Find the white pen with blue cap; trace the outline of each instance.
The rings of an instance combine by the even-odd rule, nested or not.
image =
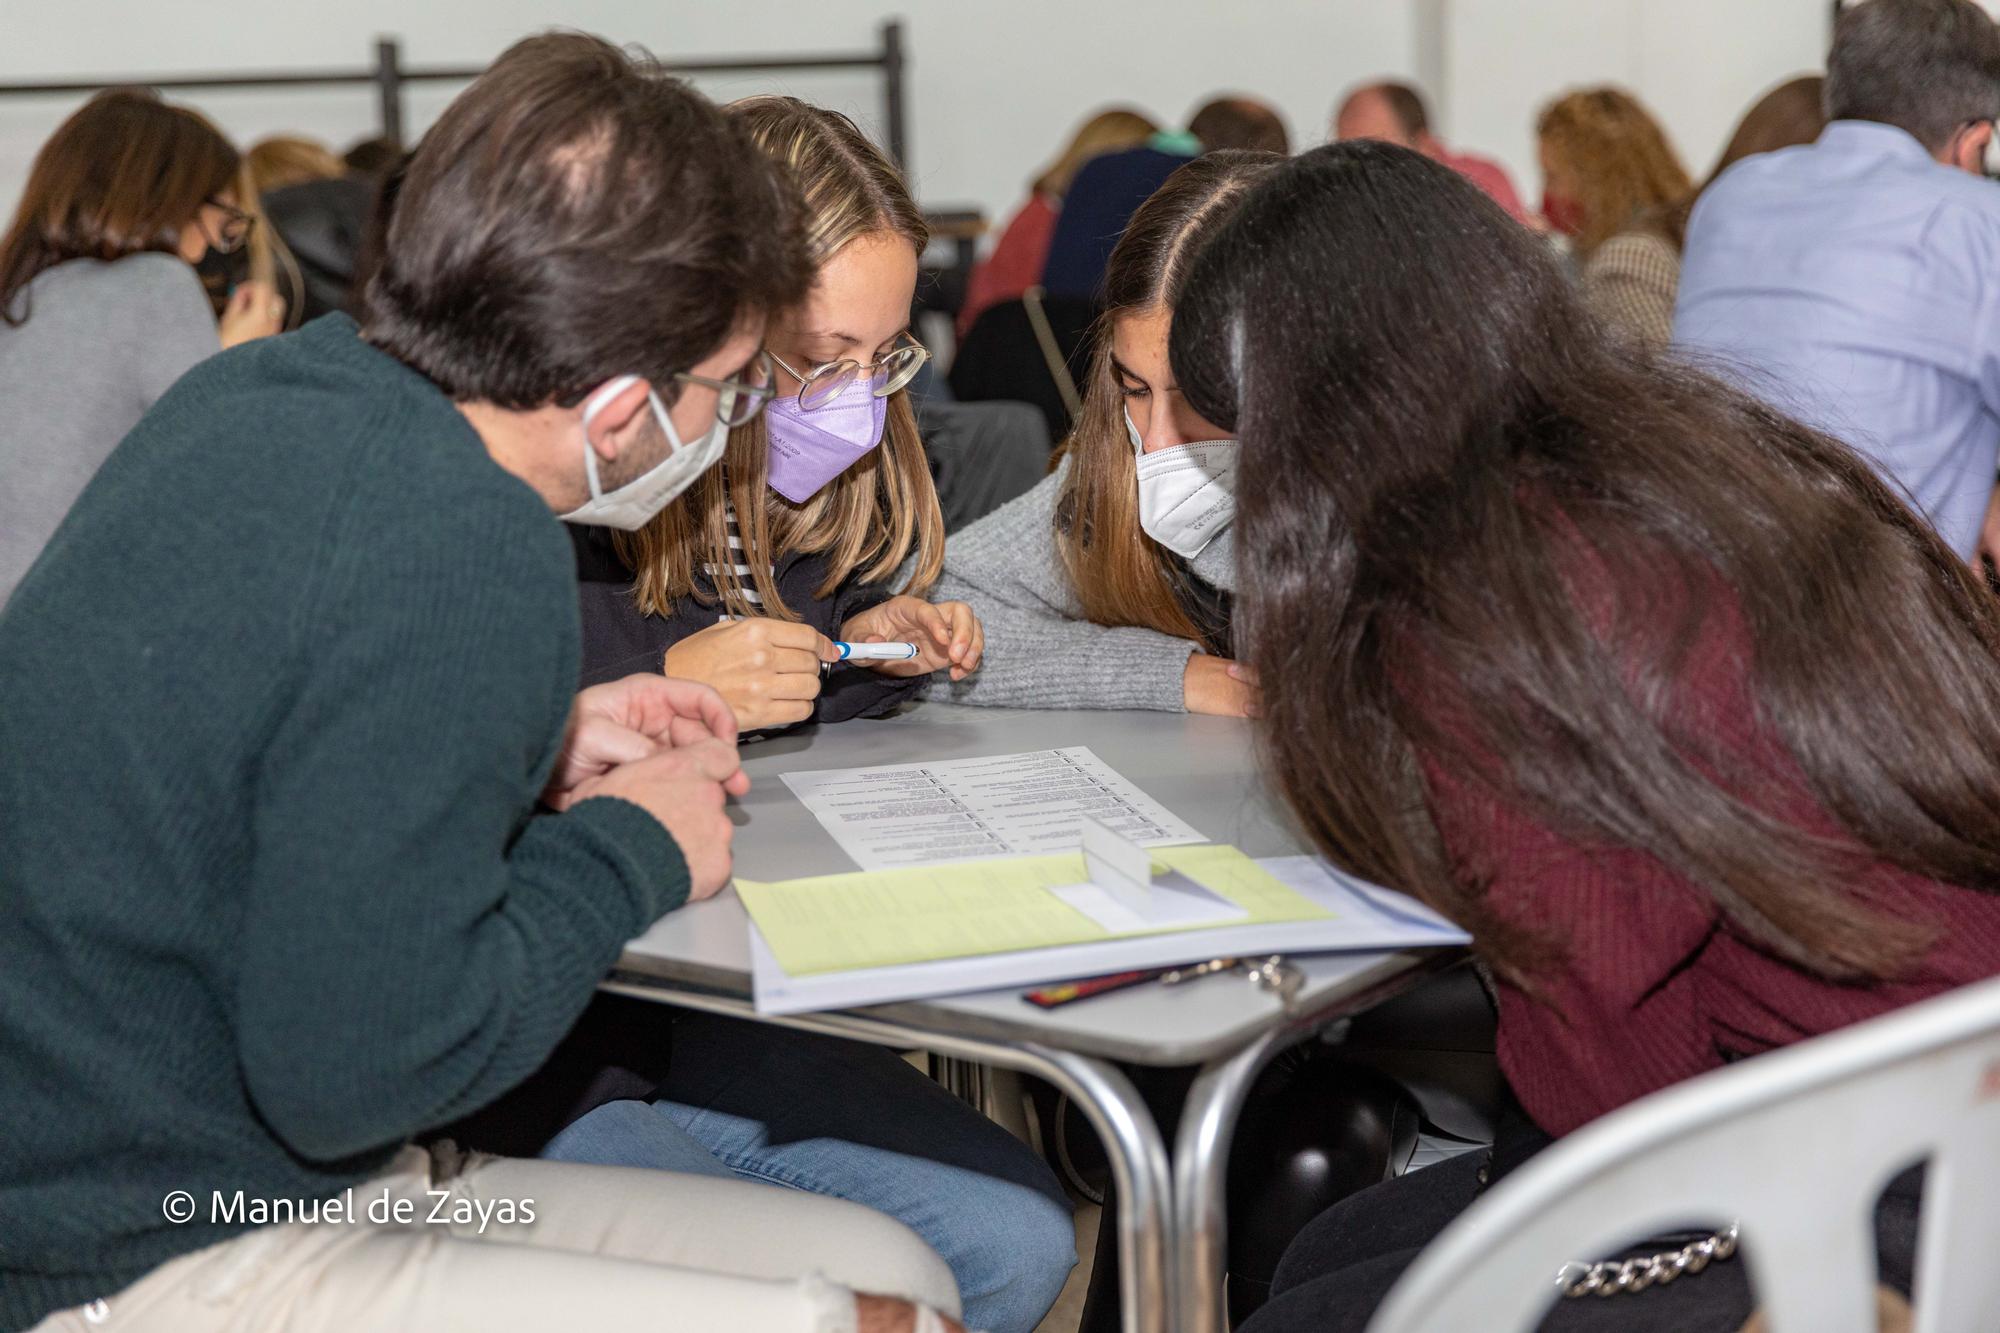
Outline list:
[[[918,646],[911,642],[852,643],[831,641],[839,656],[838,661],[886,661],[915,659],[918,655]]]

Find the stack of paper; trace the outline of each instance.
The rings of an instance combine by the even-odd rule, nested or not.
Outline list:
[[[1083,942],[1002,953],[986,952],[876,966],[794,974],[785,967],[757,925],[750,927],[755,1004],[762,1013],[796,1013],[933,997],[1190,962],[1212,957],[1386,950],[1464,945],[1469,938],[1450,922],[1404,896],[1345,877],[1311,856],[1262,859],[1251,863],[1316,911],[1309,917],[1244,922],[1196,930],[1101,936]]]
[[[1309,856],[1255,861],[1233,846],[1186,845],[1201,836],[1083,748],[934,764],[788,774],[785,781],[864,870],[777,883],[735,881],[749,915],[756,1005],[764,1012],[799,1012],[976,991],[1227,956],[1393,949],[1465,943],[1464,933],[1412,901],[1337,875]]]

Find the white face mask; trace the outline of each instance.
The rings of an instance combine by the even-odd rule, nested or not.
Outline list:
[[[1184,558],[1193,559],[1232,522],[1234,511],[1233,487],[1240,442],[1230,439],[1196,442],[1147,453],[1128,409],[1125,414],[1128,435],[1136,454],[1138,500],[1141,528],[1155,541]]]
[[[563,516],[563,521],[633,531],[643,526],[721,458],[728,440],[728,429],[722,422],[734,406],[735,390],[722,390],[716,418],[708,433],[690,444],[682,442],[658,394],[649,391],[648,399],[653,414],[671,448],[662,462],[635,479],[606,494],[600,487],[597,453],[588,440],[588,428],[604,405],[638,379],[630,374],[610,381],[592,395],[583,409],[584,456],[591,500]]]

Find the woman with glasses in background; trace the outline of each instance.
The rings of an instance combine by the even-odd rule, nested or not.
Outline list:
[[[237,285],[217,321],[196,271],[210,255],[243,251],[252,219],[238,207],[239,154],[201,115],[134,89],[99,93],[60,126],[36,158],[14,218],[0,246],[0,402],[6,403],[10,446],[0,452],[0,605],[4,603],[111,450],[182,373],[219,349],[280,330],[284,306],[267,282]]]
[[[573,528],[581,571],[586,679],[603,681],[647,669],[714,685],[749,729],[888,712],[940,669],[960,678],[979,664],[982,631],[967,607],[923,600],[942,563],[944,527],[905,389],[927,356],[907,331],[925,226],[897,171],[848,119],[786,97],[757,97],[728,109],[799,187],[819,281],[807,303],[770,325],[764,353],[720,400],[731,433],[723,461],[636,533]],[[888,1049],[601,997],[528,1098],[560,1104],[577,1089],[627,1088],[536,1146],[482,1138],[481,1126],[453,1130],[469,1148],[537,1151],[550,1160],[741,1176],[858,1202],[906,1223],[948,1262],[960,1287],[966,1328],[1029,1333],[1052,1305],[1076,1259],[1068,1201],[1050,1169],[1032,1151]],[[831,640],[916,642],[916,660],[830,667]]]
[[[960,680],[980,663],[983,631],[963,603],[932,604],[924,598],[943,562],[943,520],[905,389],[929,355],[907,331],[926,225],[896,170],[848,119],[787,97],[756,97],[729,108],[800,189],[819,280],[809,301],[771,326],[765,344],[774,393],[760,418],[746,401],[721,468],[709,473],[638,533],[578,532],[587,684],[649,669],[710,684],[729,702],[744,730],[879,715],[891,711],[941,669]],[[915,658],[839,665],[836,642],[914,642]]]

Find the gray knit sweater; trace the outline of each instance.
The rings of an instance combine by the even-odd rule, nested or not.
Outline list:
[[[1030,491],[949,538],[943,575],[931,599],[969,602],[985,625],[985,655],[980,670],[956,685],[939,675],[931,696],[969,705],[1021,707],[1184,710],[1183,678],[1188,657],[1199,648],[1191,642],[1146,629],[1100,626],[1084,621],[1055,543],[1054,516],[1068,462]],[[1235,579],[1231,535],[1225,530],[1191,563],[1194,574],[1215,588],[1233,591]]]
[[[19,326],[0,325],[0,404],[6,408],[5,443],[0,445],[0,604],[4,604],[105,459],[155,402],[186,370],[220,350],[216,321],[193,269],[170,254],[140,253],[110,263],[78,258],[46,270],[31,281],[12,313],[28,315]]]

